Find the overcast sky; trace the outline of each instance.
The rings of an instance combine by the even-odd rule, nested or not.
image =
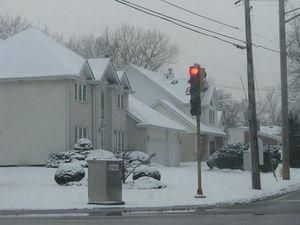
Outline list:
[[[0,13],[7,13],[11,15],[19,15],[26,18],[36,25],[48,27],[51,31],[60,33],[66,37],[84,34],[100,34],[107,27],[115,28],[122,23],[126,23],[150,29],[158,29],[166,34],[179,45],[181,52],[177,62],[173,67],[177,76],[187,76],[188,66],[196,62],[206,68],[209,77],[213,77],[217,88],[226,88],[225,90],[233,93],[235,97],[240,98],[244,97],[243,91],[234,88],[241,88],[240,74],[246,82],[246,51],[237,49],[231,45],[182,29],[166,22],[126,7],[112,0],[0,0]],[[235,0],[168,0],[184,7],[217,20],[239,27],[241,30],[234,30],[186,13],[167,5],[159,0],[129,0],[131,1],[204,27],[233,36],[244,39],[244,4],[234,5]],[[278,50],[278,3],[274,0],[254,0],[252,4],[252,28],[254,41],[267,47]],[[254,54],[255,72],[259,89],[274,86],[280,82],[279,54],[259,48],[254,48]],[[295,6],[300,6],[300,0],[288,0]],[[261,96],[265,92],[261,91]]]

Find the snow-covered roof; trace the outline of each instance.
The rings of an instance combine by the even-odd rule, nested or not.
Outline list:
[[[153,104],[153,108],[154,106],[160,103],[165,106],[169,108],[172,111],[179,117],[184,121],[190,125],[188,126],[194,127],[192,128],[196,129],[196,121],[191,117],[179,109],[174,105],[168,101],[161,99],[160,99],[155,103]],[[220,128],[211,126],[208,126],[201,122],[200,125],[201,129],[201,133],[208,134],[213,134],[225,136],[226,135]]]
[[[110,63],[110,58],[96,58],[94,59],[88,59],[88,62],[92,71],[94,75],[96,80],[102,80],[103,78],[104,73],[107,68],[109,63]]]
[[[20,78],[52,76],[69,75],[78,75],[80,72],[85,62],[83,58],[62,45],[52,38],[43,33],[37,29],[29,28],[5,40],[0,42],[0,79]]]
[[[257,132],[257,133],[263,136],[265,136],[276,140],[281,141],[281,138],[282,140],[280,133],[279,135],[277,134],[265,133],[266,129],[265,131],[264,129]],[[240,130],[249,131],[249,127],[241,126],[240,127],[228,128],[231,130]]]
[[[131,89],[130,90],[132,89],[129,81],[125,71],[117,71],[117,76],[118,74],[119,79],[121,82],[121,83],[123,86],[124,87],[127,89]]]
[[[159,113],[150,107],[140,101],[131,95],[129,97],[129,110],[128,108],[129,114],[130,114],[137,120],[138,124],[138,126],[151,126],[160,127],[177,130],[184,131],[186,130],[185,127]]]
[[[137,66],[131,64],[132,67],[139,71],[145,76],[152,81],[161,88],[168,92],[170,94],[182,103],[188,104],[190,100],[190,96],[185,93],[187,89],[191,86],[188,82],[190,77],[186,76],[185,78],[175,78],[172,80],[166,78],[161,74],[157,72],[153,72]],[[215,89],[214,87],[209,87],[209,89],[205,92],[204,93],[202,100],[202,105],[207,105],[209,104]]]

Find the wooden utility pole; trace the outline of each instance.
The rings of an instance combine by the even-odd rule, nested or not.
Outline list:
[[[288,92],[287,87],[288,89],[287,78],[287,70],[286,47],[286,37],[285,22],[286,24],[285,17],[285,0],[279,0],[279,26],[280,48],[280,55],[281,77],[281,92],[282,114],[282,150],[283,154],[282,161],[282,174],[283,180],[289,180],[290,178],[289,152],[289,130],[288,107]]]
[[[252,47],[251,21],[250,12],[251,8],[250,7],[250,0],[245,0],[245,21],[246,37],[247,59],[247,66],[248,88],[249,110],[249,122],[250,134],[251,146],[252,176],[252,189],[261,189],[260,173],[259,168],[259,154],[258,149],[257,130],[256,107],[254,80],[253,52]]]

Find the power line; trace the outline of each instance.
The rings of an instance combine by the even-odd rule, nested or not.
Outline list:
[[[164,0],[159,0],[174,7],[182,10],[192,14],[200,17],[214,22],[231,28],[236,29],[238,29],[236,30],[241,29],[235,26],[230,25],[219,21],[208,17],[192,11],[185,8],[179,5],[177,5],[168,1]]]
[[[169,16],[160,12],[152,10],[137,4],[124,0],[122,0],[122,1],[132,5],[136,7],[138,7],[144,10],[146,10],[152,13],[154,13],[160,16],[162,16],[169,19],[174,20],[181,23],[197,28],[201,30],[203,30],[220,36],[237,41],[245,43],[245,41],[231,36],[214,31],[197,25],[195,25],[191,23],[178,19],[174,17]]]
[[[188,9],[181,6],[177,4],[172,3],[166,0],[159,0],[161,1],[176,8],[180,9],[193,15],[199,16],[200,17],[214,22],[225,26],[233,29],[241,31],[241,32],[244,31],[244,30],[236,26],[235,26],[225,23],[219,21],[206,16],[204,16],[200,14]],[[253,34],[253,35],[265,40],[266,41],[273,43],[275,43],[275,40],[272,40],[261,35],[254,33]]]
[[[206,36],[219,40],[232,45],[240,49],[245,49],[245,46],[238,44],[216,36],[199,31],[184,25],[180,24],[181,23],[182,23],[195,27],[199,29],[205,30],[212,33],[231,39],[245,43],[247,42],[240,39],[239,39],[223,34],[204,28],[175,18],[166,15],[161,13],[133,3],[125,0],[114,0],[117,2],[144,13],[161,19],[176,25],[183,28],[197,33]],[[279,51],[269,48],[259,44],[252,43],[254,47],[258,48],[262,48],[273,52],[279,53]],[[174,22],[173,20],[180,22],[180,23]]]
[[[202,32],[186,26],[179,23],[175,22],[172,20],[155,14],[137,7],[137,6],[132,5],[130,2],[122,0],[114,0],[117,2],[144,13],[161,19],[171,23],[175,25],[183,28],[194,32],[199,34],[219,40],[232,45],[240,49],[244,49],[246,47],[230,41],[229,41],[219,37]]]

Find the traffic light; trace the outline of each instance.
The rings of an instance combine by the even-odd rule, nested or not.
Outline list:
[[[190,103],[191,107],[190,111],[191,115],[201,115],[201,92],[200,88],[201,76],[201,69],[200,65],[196,64],[195,63],[193,67],[192,65],[189,69],[190,79],[189,81],[190,85]]]

